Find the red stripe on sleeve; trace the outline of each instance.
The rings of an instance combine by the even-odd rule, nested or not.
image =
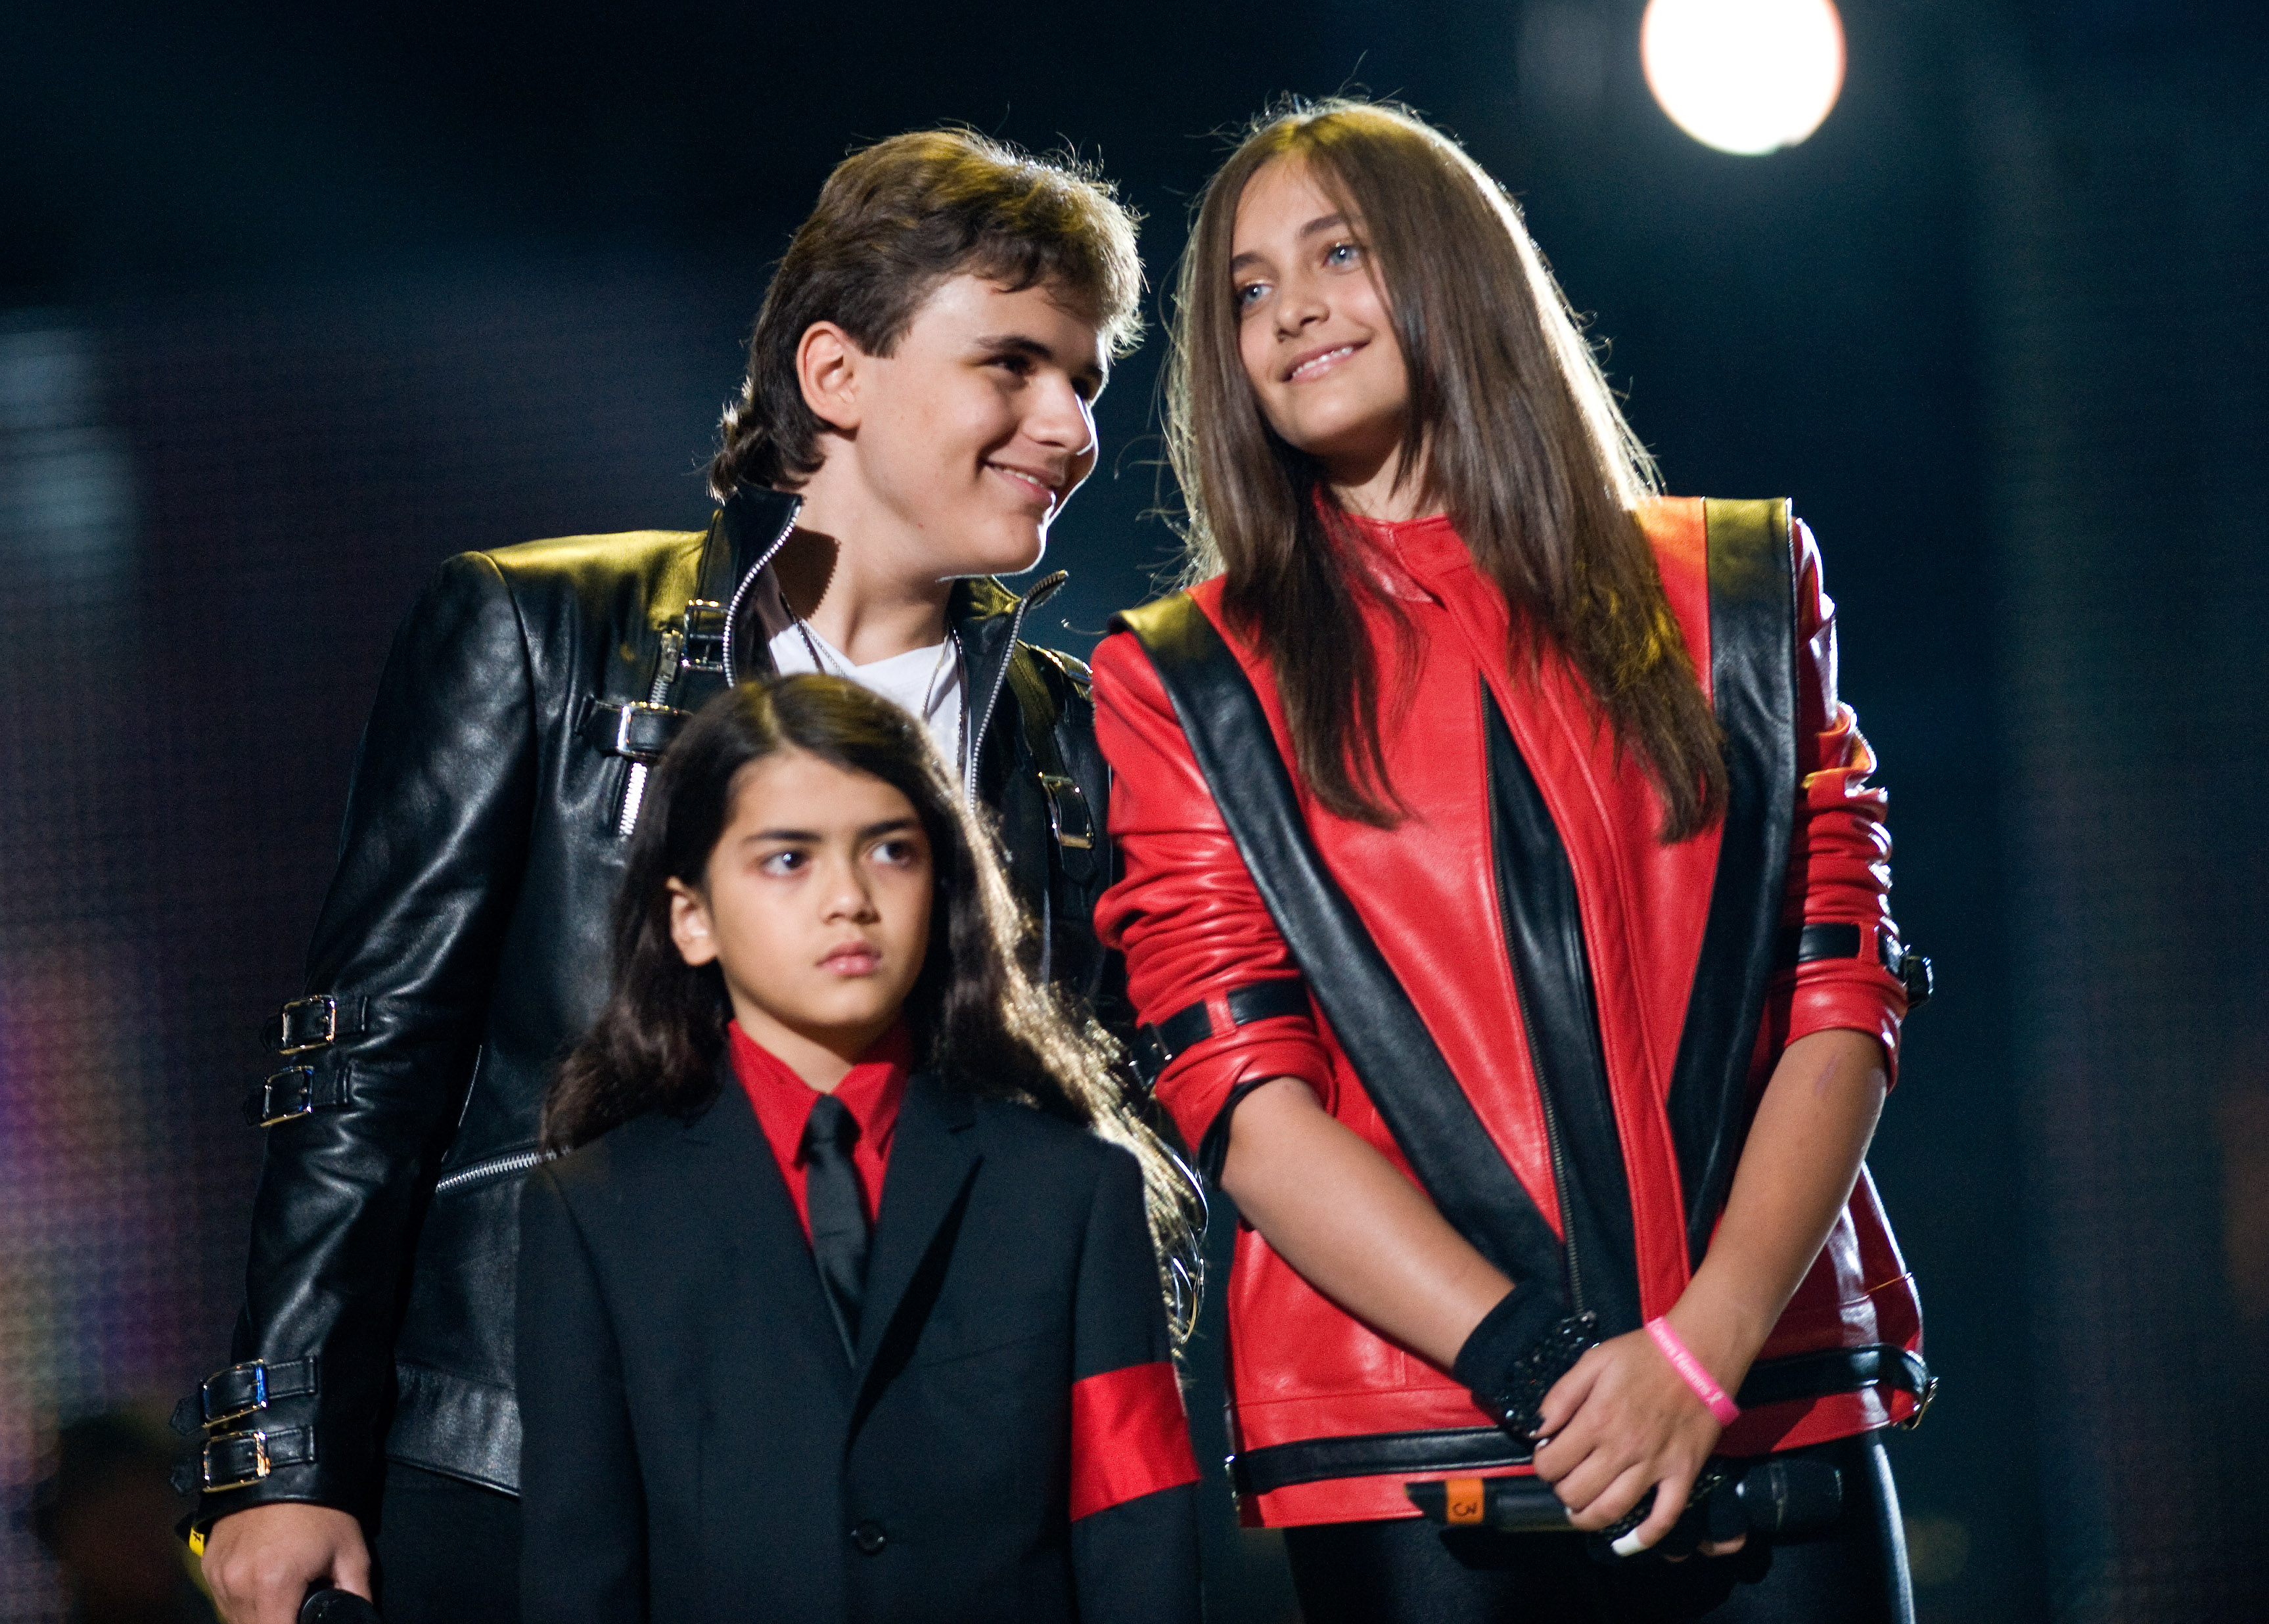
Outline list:
[[[1075,1521],[1141,1496],[1195,1482],[1199,1475],[1190,1442],[1183,1404],[1171,1363],[1160,1361],[1094,1375],[1075,1383],[1071,1389],[1070,1518]]]

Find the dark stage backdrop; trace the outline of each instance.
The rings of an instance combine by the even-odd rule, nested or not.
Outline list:
[[[1765,160],[1704,152],[1652,109],[1635,66],[1637,0],[1357,6],[1156,7],[1126,26],[1050,16],[988,29],[870,8],[410,8],[407,22],[284,8],[28,7],[0,64],[0,1620],[59,1620],[55,1580],[16,1516],[56,1421],[113,1405],[164,1406],[225,1355],[261,1137],[238,1118],[262,1015],[293,993],[376,666],[417,582],[449,552],[559,534],[702,522],[701,465],[772,256],[847,142],[950,117],[1038,146],[1075,137],[1149,213],[1143,252],[1163,285],[1218,129],[1283,90],[1325,92],[1352,77],[1438,115],[1516,190],[1676,491],[1792,496],[1819,532],[1843,622],[1844,682],[1892,786],[1900,920],[1939,963],[1944,996],[1916,1022],[1872,1163],[1922,1288],[1944,1394],[1923,1428],[1894,1443],[1925,1620],[2232,1620],[2266,1615],[2259,1460],[2269,1308],[2269,961],[2258,940],[2269,873],[2252,833],[2251,734],[2264,704],[2264,157],[2259,19],[2236,5],[1851,0],[1844,100],[1811,143]],[[1077,652],[1171,560],[1152,416],[1156,336],[1103,398],[1104,466],[1061,521],[1049,560],[1074,575],[1039,633]],[[1217,1476],[1206,1555],[1216,1618],[1292,1616],[1272,1538],[1234,1531]],[[1200,1454],[1220,1456],[1216,1322],[1193,1357]]]

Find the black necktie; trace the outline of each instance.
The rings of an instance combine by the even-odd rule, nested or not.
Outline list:
[[[814,1257],[848,1359],[854,1364],[870,1236],[852,1152],[860,1127],[848,1108],[831,1095],[822,1095],[814,1104],[801,1142],[806,1165],[806,1193]]]

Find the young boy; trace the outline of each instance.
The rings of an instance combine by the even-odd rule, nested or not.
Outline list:
[[[250,1110],[269,1133],[233,1357],[199,1392],[205,1571],[229,1624],[289,1624],[310,1584],[378,1593],[389,1624],[517,1616],[519,1417],[512,1382],[515,1211],[552,1062],[595,1015],[608,980],[606,916],[652,763],[684,718],[737,679],[773,670],[829,670],[881,691],[918,714],[964,786],[997,814],[1021,899],[1043,926],[1045,972],[1090,1000],[1103,994],[1105,963],[1089,921],[1103,885],[1105,771],[1095,748],[1084,667],[1016,640],[1024,615],[1061,577],[1017,601],[991,576],[1033,567],[1056,512],[1096,464],[1092,402],[1139,330],[1134,225],[1099,181],[955,130],[895,137],[848,158],[831,177],[770,285],[711,481],[721,506],[706,531],[573,537],[449,559],[397,633],[354,773],[338,864],[309,952],[307,992],[268,1026],[279,1064]]]

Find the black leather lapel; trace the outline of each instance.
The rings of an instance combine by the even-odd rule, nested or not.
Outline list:
[[[720,1059],[721,1088],[715,1103],[685,1128],[685,1178],[689,1193],[706,1209],[733,1252],[744,1260],[745,1280],[729,1289],[741,1296],[748,1313],[759,1313],[780,1325],[779,1338],[795,1346],[840,1350],[839,1338],[808,1244],[772,1148],[728,1059]],[[821,1368],[842,1371],[844,1395],[850,1393],[850,1373],[838,1351],[832,1358],[816,1362]]]
[[[1446,1219],[1489,1260],[1516,1281],[1563,1286],[1560,1243],[1484,1128],[1417,1011],[1312,844],[1261,703],[1229,647],[1194,601],[1178,594],[1116,616],[1114,624],[1133,632],[1142,644],[1171,698],[1191,749],[1268,910],[1372,1101],[1419,1179]]]
[[[701,595],[721,604],[729,603],[742,579],[776,548],[800,511],[801,498],[766,487],[744,486],[735,491],[721,509],[704,552],[700,581]]]
[[[1626,1169],[1612,1101],[1573,870],[1548,808],[1492,694],[1484,686],[1493,856],[1505,936],[1536,1079],[1564,1153],[1556,1166],[1573,1304],[1600,1314],[1607,1335],[1638,1329],[1641,1323],[1635,1238]]]
[[[1731,1183],[1743,1136],[1747,1081],[1781,914],[1798,789],[1796,764],[1795,611],[1787,502],[1778,500],[1705,502],[1713,705],[1725,735],[1729,796],[1703,944],[1667,1104],[1686,1200],[1690,1261],[1698,1266]]]
[[[982,1159],[971,1133],[975,1113],[968,1099],[946,1090],[932,1074],[921,1072],[909,1080],[894,1132],[862,1303],[853,1426],[857,1428],[877,1390],[902,1368],[940,1288],[965,1198]]]

